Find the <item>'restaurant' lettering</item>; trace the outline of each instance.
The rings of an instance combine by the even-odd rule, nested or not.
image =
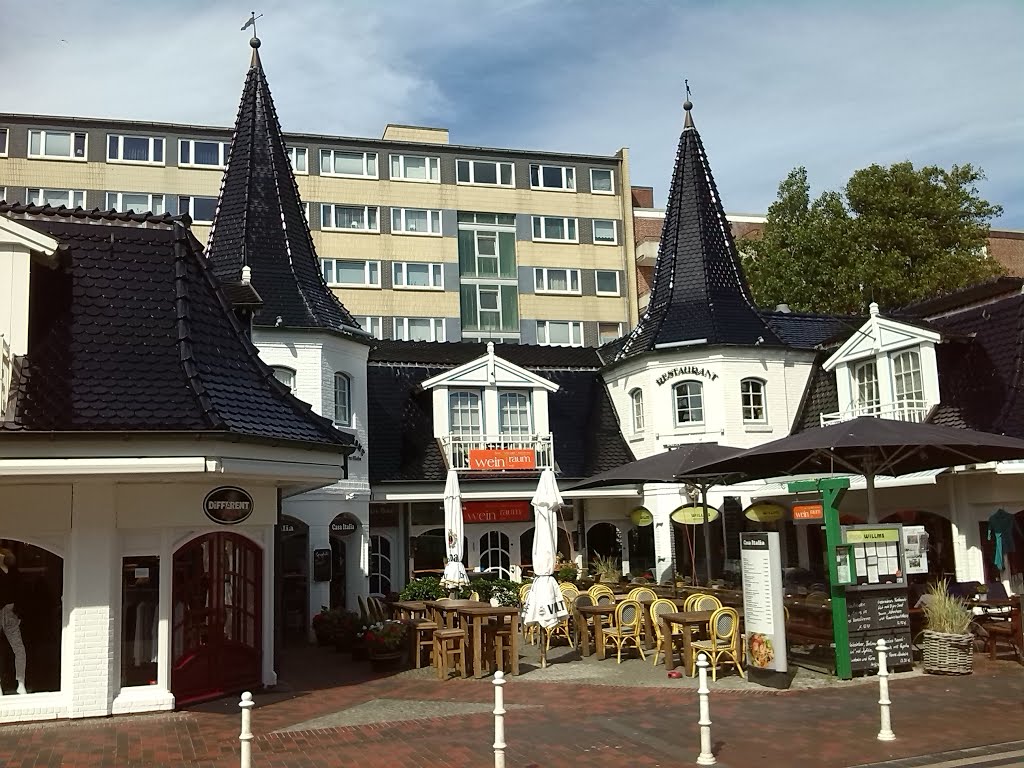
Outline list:
[[[696,366],[681,366],[673,369],[663,374],[656,379],[657,385],[662,385],[671,379],[678,376],[689,375],[703,377],[713,381],[717,380],[718,374],[711,371],[705,368]]]

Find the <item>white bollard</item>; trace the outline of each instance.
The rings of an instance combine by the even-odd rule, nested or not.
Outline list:
[[[696,762],[700,765],[714,765],[717,761],[712,751],[711,732],[711,724],[709,708],[708,668],[709,664],[706,653],[700,653],[697,660],[699,685],[698,692],[700,712],[699,726],[700,730],[700,744],[701,750]]]
[[[494,768],[505,768],[505,752],[504,718],[505,710],[503,704],[503,685],[505,684],[504,673],[500,670],[495,672],[493,682],[495,689],[495,706],[493,712],[495,718],[494,729],[495,734],[493,747],[494,753]]]
[[[253,697],[251,692],[246,691],[242,695],[239,705],[241,709],[241,732],[239,737],[240,745],[240,768],[251,768],[251,743],[253,736],[251,729],[251,710],[254,705]]]
[[[880,696],[879,702],[880,708],[880,730],[877,736],[878,741],[892,741],[896,738],[891,726],[891,718],[889,692],[888,688],[887,647],[885,639],[878,639],[876,647],[879,659],[879,668],[878,672]]]

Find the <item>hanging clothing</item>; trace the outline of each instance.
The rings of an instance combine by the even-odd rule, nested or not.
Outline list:
[[[17,603],[19,594],[19,578],[17,568],[12,566],[5,571],[0,568],[0,608]]]
[[[14,654],[15,666],[15,675],[21,689],[24,685],[26,672],[26,653],[20,629],[21,619],[14,613],[13,604],[7,603],[0,607],[0,634],[5,636]]]
[[[1015,517],[1005,510],[1000,508],[991,515],[988,520],[988,540],[995,540],[994,555],[994,565],[998,570],[1002,570],[1004,566],[1004,556],[1015,552],[1015,546],[1013,535]]]

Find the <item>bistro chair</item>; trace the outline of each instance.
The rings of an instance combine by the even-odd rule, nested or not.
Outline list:
[[[471,592],[468,599],[470,600],[479,602],[480,600],[480,596],[478,592],[476,591],[471,591]]]
[[[613,623],[606,631],[606,635],[617,647],[617,663],[621,663],[621,658],[623,646],[632,643],[637,649],[642,659],[646,659],[641,641],[641,628],[643,621],[643,607],[639,602],[631,600],[624,600],[616,606]]]
[[[805,597],[804,602],[809,605],[822,606],[826,606],[830,604],[830,598],[824,591],[813,591]]]
[[[615,600],[613,591],[606,585],[598,584],[591,587],[587,592],[593,600],[595,605],[607,605],[614,604]]]
[[[695,595],[689,610],[694,611],[713,611],[723,608],[722,602],[716,596],[704,594]]]
[[[636,600],[639,602],[645,602],[652,603],[658,599],[657,595],[654,590],[648,587],[638,587],[631,590],[627,598],[631,600]]]
[[[739,637],[739,617],[737,611],[729,606],[716,609],[709,622],[710,639],[693,641],[691,647],[695,662],[697,653],[703,652],[707,654],[712,668],[713,681],[717,681],[717,671],[720,664],[729,663],[735,666],[741,677],[746,678],[740,658]],[[697,668],[696,663],[691,663],[691,677],[696,676]]]
[[[649,611],[654,628],[656,643],[653,665],[657,665],[659,657],[663,649],[664,637],[664,629],[659,617],[665,613],[673,613],[677,611],[676,605],[670,600],[662,598],[652,602],[649,607]],[[686,628],[673,627],[668,653],[675,653],[675,641],[682,638],[682,632],[690,630]]]
[[[523,627],[523,633],[526,639],[531,645],[535,645],[539,636],[537,625],[531,624]],[[531,589],[531,583],[523,583],[519,589],[519,599],[520,607],[525,607],[526,601]]]

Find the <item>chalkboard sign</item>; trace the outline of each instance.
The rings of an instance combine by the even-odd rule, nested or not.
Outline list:
[[[856,671],[872,671],[877,669],[877,639],[885,639],[888,646],[888,666],[892,668],[912,665],[911,644],[907,594],[901,590],[884,589],[873,592],[858,592],[847,595],[847,621],[851,662],[851,670]]]
[[[313,580],[316,582],[327,582],[332,580],[332,551],[329,547],[322,549],[315,549],[313,552]]]
[[[880,638],[887,641],[887,666],[891,669],[913,666],[910,632],[908,628],[896,628],[854,633],[850,633],[849,644],[852,671],[876,671],[878,666],[877,642]]]

